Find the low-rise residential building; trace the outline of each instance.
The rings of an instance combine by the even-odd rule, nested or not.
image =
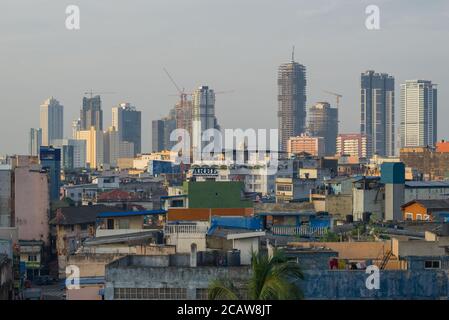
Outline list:
[[[404,220],[419,221],[432,221],[449,222],[449,200],[421,200],[417,199],[408,202],[401,206],[402,211]]]
[[[68,256],[75,253],[81,246],[84,240],[95,237],[97,215],[103,212],[117,212],[122,211],[119,209],[102,205],[96,205],[94,206],[68,207],[57,209],[55,217],[50,221],[50,225],[54,226],[53,236],[54,238],[56,248],[58,263],[59,275],[61,278],[65,278],[65,274]]]
[[[44,247],[45,243],[42,241],[32,241],[19,240],[20,250],[20,262],[25,264],[26,279],[31,280],[41,275],[41,271],[44,267],[46,262],[44,258]]]
[[[97,214],[97,220],[96,237],[131,234],[134,233],[145,232],[149,229],[144,228],[145,222],[145,218],[149,216],[155,216],[158,222],[163,220],[162,216],[165,216],[166,212],[165,210],[156,210],[134,211],[121,211],[117,210],[113,211],[106,211]]]
[[[257,254],[260,249],[260,239],[265,236],[265,231],[236,228],[217,227],[208,232],[207,241],[207,249],[215,249],[227,251],[238,250],[240,253],[240,261],[241,265],[251,265],[252,257],[252,253]]]
[[[353,184],[353,217],[355,221],[366,220],[366,213],[370,213],[372,217],[383,221],[385,204],[383,186],[380,181],[380,177],[368,177],[364,176],[352,182]]]

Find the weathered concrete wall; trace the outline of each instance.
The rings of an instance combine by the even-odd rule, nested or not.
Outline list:
[[[226,278],[233,279],[234,285],[240,288],[250,275],[250,267],[160,267],[149,268],[145,267],[132,266],[123,268],[106,268],[106,277],[105,300],[112,300],[114,296],[114,288],[187,288],[187,299],[196,299],[196,288],[207,288],[212,281],[221,278]]]
[[[388,270],[380,272],[380,289],[368,290],[365,285],[368,275],[363,271],[346,271],[328,270],[324,271],[304,270],[305,279],[298,283],[303,292],[306,299],[329,299],[333,300],[354,299],[448,299],[448,275],[443,271],[420,271]],[[145,267],[131,266],[133,267],[106,267],[106,279],[105,300],[114,299],[114,288],[187,288],[187,299],[196,299],[196,289],[207,288],[212,280],[225,277],[231,279],[236,287],[242,288],[251,274],[250,267],[198,267],[194,268],[182,267],[149,268]]]
[[[305,271],[305,279],[300,284],[306,299],[330,299],[334,300],[339,299],[448,299],[448,275],[443,271],[408,271],[390,270],[380,272],[380,290],[368,290],[365,284],[366,280],[369,275],[362,271]]]
[[[352,195],[340,194],[337,195],[327,195],[325,201],[325,211],[329,212],[329,213],[342,219],[346,219],[346,215],[352,214],[353,210],[353,202]]]

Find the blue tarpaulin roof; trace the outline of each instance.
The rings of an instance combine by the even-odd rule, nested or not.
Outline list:
[[[166,210],[159,209],[157,210],[151,210],[139,211],[119,212],[103,212],[98,214],[97,216],[98,218],[113,217],[132,216],[140,216],[153,215],[166,214]]]

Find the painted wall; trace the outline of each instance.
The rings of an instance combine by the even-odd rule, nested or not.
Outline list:
[[[18,228],[20,240],[43,240],[47,247],[49,244],[49,194],[47,174],[40,172],[36,170],[32,170],[28,167],[17,167],[15,170],[15,223]]]

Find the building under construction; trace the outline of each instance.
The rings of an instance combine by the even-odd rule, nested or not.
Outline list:
[[[309,113],[309,121],[308,128],[309,134],[313,137],[324,137],[324,154],[327,156],[334,156],[336,152],[336,141],[338,133],[338,108],[332,108],[328,102],[319,102],[310,108]]]
[[[287,151],[287,142],[290,137],[297,136],[305,131],[306,115],[306,67],[294,61],[294,57],[292,54],[292,62],[280,65],[278,71],[278,117],[279,139],[279,150],[283,151]]]
[[[192,135],[192,113],[193,105],[191,100],[188,100],[188,95],[182,92],[180,96],[180,101],[176,104],[175,108],[176,116],[176,129],[183,129],[187,131],[189,135],[182,138],[185,139],[189,138],[191,143],[192,143],[191,139]]]

